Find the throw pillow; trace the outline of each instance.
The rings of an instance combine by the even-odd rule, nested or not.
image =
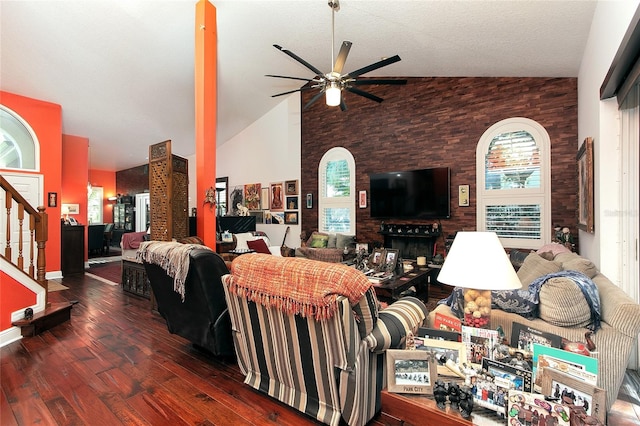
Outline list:
[[[328,248],[336,248],[337,236],[336,234],[329,234],[328,238],[327,247]]]
[[[589,305],[580,289],[571,278],[557,277],[548,279],[545,284],[541,287],[539,295],[539,317],[549,323],[561,327],[586,327],[591,321],[591,313]]]
[[[313,234],[311,240],[310,247],[315,248],[326,248],[328,243],[328,235],[320,234]]]
[[[546,260],[536,253],[530,253],[526,258],[517,273],[517,274],[520,279],[524,289],[526,289],[535,279],[547,274],[561,271],[562,267],[560,264],[553,261]]]
[[[343,249],[346,247],[350,249],[355,247],[355,236],[353,235],[349,235],[337,234],[336,247],[336,248]]]
[[[595,264],[589,260],[583,257],[577,256],[577,257],[566,262],[562,262],[562,266],[564,270],[571,270],[580,272],[590,278],[593,278],[599,272]]]
[[[247,241],[252,240],[256,239],[255,238],[251,232],[245,232],[247,233],[242,233],[234,234],[234,236],[236,240],[236,244],[235,249],[238,250],[248,250],[248,248]]]
[[[568,253],[572,252],[562,244],[558,243],[551,243],[543,246],[539,249],[538,248],[537,253],[548,252],[552,252],[555,256],[559,254],[560,253],[565,253],[570,252]]]
[[[191,236],[189,237],[185,237],[179,240],[178,242],[184,244],[195,244],[204,245],[204,243],[199,237],[195,236]]]
[[[250,241],[247,241],[247,245],[249,249],[255,250],[258,253],[271,254],[269,248],[266,243],[262,238],[258,238],[258,239]]]

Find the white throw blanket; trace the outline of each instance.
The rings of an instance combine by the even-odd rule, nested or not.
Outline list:
[[[211,250],[209,247],[198,244],[184,244],[176,242],[158,241],[149,241],[141,243],[136,255],[136,259],[140,262],[144,262],[157,265],[164,269],[170,277],[174,278],[174,291],[180,294],[183,302],[185,297],[185,283],[189,269],[190,261],[190,252],[197,248]]]

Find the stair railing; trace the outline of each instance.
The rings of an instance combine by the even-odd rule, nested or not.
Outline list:
[[[4,256],[8,262],[14,264],[17,268],[26,273],[41,286],[45,289],[45,306],[50,306],[48,300],[48,281],[46,277],[46,261],[45,250],[48,237],[48,215],[45,207],[41,206],[35,208],[28,203],[23,197],[4,177],[0,176],[0,186],[5,193],[6,221],[6,245],[4,251]],[[11,216],[13,208],[17,208],[17,224],[18,228],[17,255],[14,260],[12,250],[12,233],[12,223]],[[24,258],[24,248],[25,242],[23,236],[24,232],[25,216],[29,227],[29,239],[28,243],[29,259],[28,272],[25,271]],[[33,255],[37,250],[37,255]],[[36,263],[34,267],[34,258]]]

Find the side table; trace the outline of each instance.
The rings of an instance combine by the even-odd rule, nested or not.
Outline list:
[[[416,297],[427,303],[429,294],[428,288],[428,278],[431,271],[429,268],[419,269],[414,267],[414,269],[385,282],[378,284],[373,284],[377,295],[380,299],[394,302],[400,298],[401,294],[413,286],[416,290]]]

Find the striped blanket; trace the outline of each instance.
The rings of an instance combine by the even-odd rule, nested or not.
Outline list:
[[[252,254],[236,257],[231,266],[231,278],[228,291],[239,296],[244,297],[258,304],[277,308],[288,314],[298,314],[304,317],[312,317],[317,320],[331,318],[337,310],[337,296],[345,296],[352,306],[357,304],[371,285],[365,275],[355,269],[345,265],[290,257],[283,258],[264,254]]]
[[[144,262],[157,265],[164,269],[170,277],[174,278],[174,290],[181,295],[182,301],[184,301],[185,295],[185,283],[189,269],[190,261],[190,252],[195,249],[210,249],[209,247],[198,244],[184,244],[176,242],[156,241],[141,242],[135,258],[140,262]]]

